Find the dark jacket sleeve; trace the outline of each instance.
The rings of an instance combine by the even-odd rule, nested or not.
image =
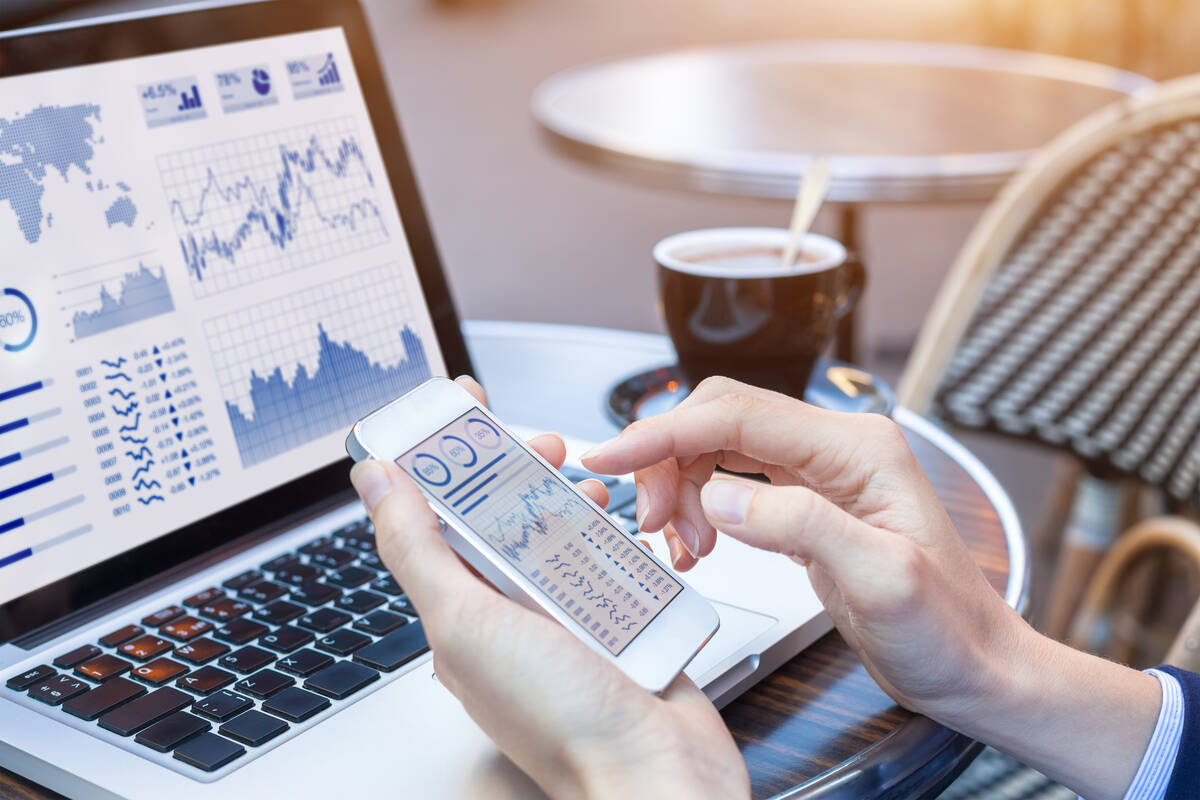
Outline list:
[[[1156,668],[1173,676],[1182,688],[1184,711],[1183,729],[1174,768],[1163,800],[1194,800],[1200,797],[1200,675],[1168,666]]]

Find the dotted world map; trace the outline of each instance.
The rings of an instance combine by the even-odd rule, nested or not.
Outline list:
[[[95,130],[101,119],[101,108],[93,103],[69,106],[40,106],[23,115],[7,118],[0,116],[0,224],[4,223],[4,203],[10,208],[17,226],[27,242],[36,244],[54,221],[54,210],[45,207],[46,182],[49,175],[57,174],[64,183],[79,185],[88,192],[99,193],[105,221],[110,228],[119,224],[132,227],[138,213],[125,182],[118,180],[113,185],[93,178],[91,163],[95,155],[95,147],[104,141]],[[118,195],[107,203],[114,192]]]

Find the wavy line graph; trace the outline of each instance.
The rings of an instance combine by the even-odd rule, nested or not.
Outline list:
[[[128,401],[136,395],[132,392],[125,392],[118,388],[114,388],[107,393],[111,396],[119,396],[124,401]]]
[[[129,424],[121,426],[118,431],[119,433],[132,432],[138,430],[141,418],[141,412],[138,412],[134,421],[130,426]]]
[[[118,372],[111,375],[104,375],[105,380],[114,380],[120,378],[131,383],[133,382],[130,376],[123,372]]]
[[[148,443],[150,437],[144,437],[140,438],[121,434],[120,439],[125,442],[131,444],[143,445]]]
[[[161,483],[157,480],[145,481],[144,479],[139,481],[135,484],[134,489],[138,491],[145,489],[162,488]]]
[[[148,474],[151,467],[155,465],[154,459],[150,459],[133,473],[131,480],[136,480],[140,474],[144,473]],[[130,453],[126,453],[127,455],[131,455]]]
[[[570,518],[582,507],[582,503],[568,492],[553,478],[545,478],[538,484],[531,484],[515,495],[515,500],[520,506],[501,516],[494,517],[494,531],[486,534],[503,553],[515,561],[521,561],[521,552],[530,547],[533,535],[548,536],[555,521]]]
[[[125,417],[127,417],[138,408],[138,402],[133,401],[122,410],[115,405],[112,406],[112,410],[118,415]]]
[[[126,451],[125,455],[135,460],[140,461],[153,455],[153,453],[147,446],[143,446],[137,451]]]
[[[110,368],[114,369],[118,369],[128,361],[123,357],[119,357],[116,362],[112,362],[107,360],[101,359],[101,364]]]
[[[375,178],[360,147],[354,122],[348,118],[254,136],[163,156],[158,160],[179,245],[197,297],[203,297],[384,243],[390,239],[378,205]]]
[[[144,506],[147,506],[154,502],[165,502],[165,498],[160,495],[157,494],[146,497],[140,497],[136,499]]]

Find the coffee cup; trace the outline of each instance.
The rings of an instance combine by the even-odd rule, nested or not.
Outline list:
[[[784,228],[714,228],[677,234],[663,239],[654,248],[662,313],[682,370],[692,386],[709,376],[722,375],[801,398],[815,364],[834,335],[838,321],[852,310],[865,285],[865,272],[857,262],[848,260],[844,246],[829,237],[810,233],[802,238],[795,261],[783,266],[781,257],[790,233]]]

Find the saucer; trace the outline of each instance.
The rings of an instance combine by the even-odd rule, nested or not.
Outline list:
[[[820,359],[815,367],[804,397],[805,401],[830,410],[891,415],[895,405],[895,394],[888,384],[868,371],[847,363],[828,359]],[[691,386],[677,365],[670,365],[636,374],[617,383],[609,392],[606,412],[614,423],[622,427],[634,421],[666,412],[678,405],[691,392]]]

